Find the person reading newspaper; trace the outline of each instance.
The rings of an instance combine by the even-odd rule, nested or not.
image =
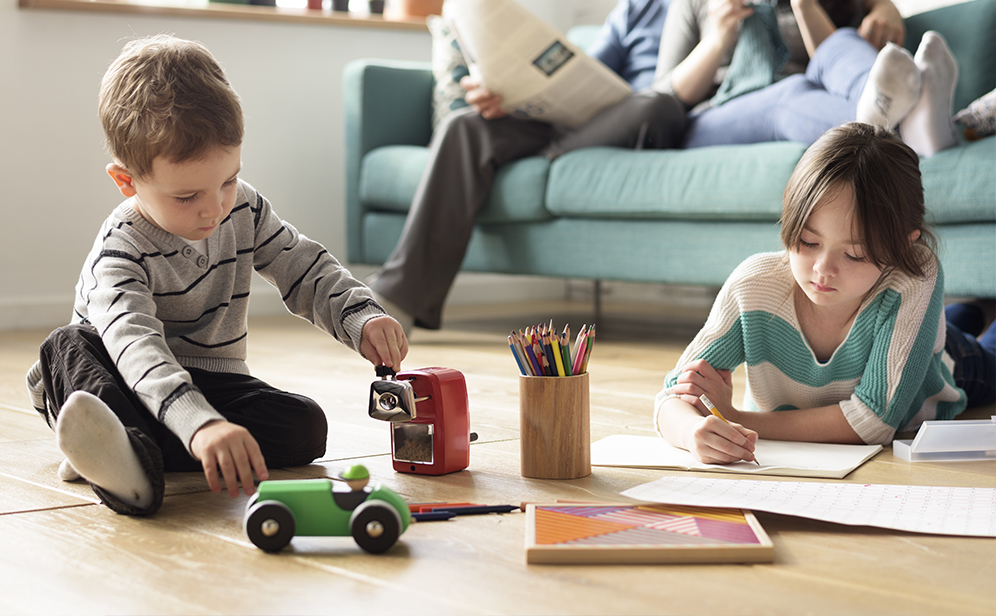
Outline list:
[[[542,155],[551,160],[574,149],[596,146],[655,149],[678,147],[685,127],[685,110],[673,95],[651,91],[666,10],[666,0],[620,0],[607,18],[587,53],[630,83],[633,93],[575,128],[517,117],[502,110],[501,92],[490,92],[468,77],[462,81],[470,107],[452,113],[434,132],[430,145],[430,159],[414,197],[400,240],[382,268],[368,281],[379,303],[409,331],[413,325],[431,329],[439,329],[443,305],[464,257],[477,213],[489,194],[497,167],[531,155]]]

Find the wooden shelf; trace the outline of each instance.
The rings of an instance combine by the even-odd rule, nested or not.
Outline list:
[[[360,13],[346,13],[321,10],[299,9],[220,3],[212,2],[202,6],[180,6],[167,3],[158,5],[145,2],[137,3],[126,0],[18,0],[21,9],[36,9],[155,15],[204,18],[231,19],[353,27],[375,28],[420,31],[426,31],[425,18],[409,19],[400,19]]]

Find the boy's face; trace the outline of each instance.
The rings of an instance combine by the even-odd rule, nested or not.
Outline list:
[[[241,168],[241,146],[229,147],[213,146],[202,158],[175,163],[160,157],[154,159],[151,172],[143,178],[132,177],[128,171],[115,162],[107,166],[107,171],[126,197],[135,197],[134,208],[147,220],[161,229],[191,241],[206,239],[212,235],[234,207],[238,174]]]

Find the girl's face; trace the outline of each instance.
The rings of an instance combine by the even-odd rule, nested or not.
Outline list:
[[[789,259],[793,276],[802,291],[815,307],[855,312],[863,299],[876,283],[881,275],[881,269],[865,257],[862,238],[854,236],[855,227],[853,219],[853,195],[850,186],[844,184],[840,189],[825,196],[810,216],[801,235],[799,244],[789,251]]]

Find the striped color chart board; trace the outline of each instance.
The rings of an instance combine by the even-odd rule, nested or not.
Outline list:
[[[642,564],[657,563],[718,563],[771,562],[774,556],[772,543],[751,512],[746,510],[662,505],[596,504],[527,505],[526,554],[528,563],[597,564],[620,563]]]

